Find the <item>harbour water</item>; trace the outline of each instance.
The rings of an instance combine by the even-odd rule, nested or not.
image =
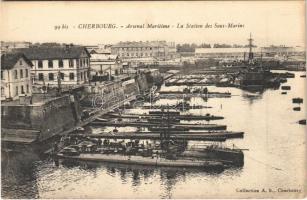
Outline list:
[[[191,104],[213,106],[209,109],[190,110],[189,112],[203,115],[207,113],[226,117],[225,119],[211,122],[226,125],[229,131],[245,131],[244,138],[240,139],[227,140],[228,147],[234,145],[240,148],[249,150],[244,151],[245,160],[243,168],[231,168],[221,172],[207,172],[200,170],[159,168],[151,167],[116,165],[97,163],[64,163],[56,166],[51,158],[40,158],[29,153],[18,155],[12,153],[8,158],[2,155],[2,196],[13,198],[223,198],[272,197],[277,195],[286,198],[304,197],[303,191],[306,181],[306,126],[300,125],[296,121],[306,118],[306,78],[299,77],[305,72],[295,72],[295,77],[282,85],[291,85],[291,90],[285,95],[281,94],[282,90],[267,89],[262,93],[251,93],[234,88],[228,88],[209,86],[209,91],[231,92],[233,96],[229,98],[210,98],[206,101],[201,98],[197,97],[191,99]],[[293,107],[297,106],[291,100],[296,97],[304,98],[304,103],[300,105],[302,111],[294,111]],[[157,103],[165,104],[177,102],[176,100],[161,99]],[[104,129],[91,127],[94,134]],[[133,130],[133,127],[124,127],[119,130]],[[183,86],[173,86],[166,89],[177,89]],[[292,188],[293,192],[281,192]],[[136,110],[134,112],[145,112]]]

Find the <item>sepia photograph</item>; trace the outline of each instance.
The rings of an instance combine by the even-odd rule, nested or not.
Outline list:
[[[290,1],[269,1],[89,1],[40,1],[0,1],[1,80],[1,198],[6,199],[191,199],[306,198],[307,185],[306,110],[306,6],[304,0]]]

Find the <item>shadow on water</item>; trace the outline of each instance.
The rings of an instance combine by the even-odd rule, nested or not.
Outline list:
[[[69,169],[77,167],[81,168],[87,171],[106,171],[107,174],[112,177],[119,178],[124,185],[130,182],[133,189],[137,191],[139,186],[148,181],[153,179],[155,176],[159,177],[160,184],[164,190],[160,194],[160,198],[172,198],[172,194],[174,186],[179,182],[185,182],[186,178],[192,176],[197,177],[214,176],[218,177],[225,172],[222,170],[208,170],[184,168],[164,167],[147,166],[137,165],[117,164],[97,162],[84,161],[66,160],[62,160],[61,165],[66,168]],[[242,169],[234,167],[226,170],[228,174],[235,174]]]
[[[20,152],[10,151],[11,152],[2,151],[1,162],[1,177],[2,185],[1,189],[3,198],[38,198],[38,193],[36,171],[36,167],[37,163],[40,159],[38,155],[30,151],[24,151]]]

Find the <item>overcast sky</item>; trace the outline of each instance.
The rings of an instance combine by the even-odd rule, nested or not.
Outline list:
[[[204,42],[211,43],[246,44],[251,31],[256,45],[260,46],[264,46],[272,44],[278,45],[282,44],[291,46],[298,45],[304,46],[305,42],[305,5],[304,1],[256,1],[248,2],[244,1],[230,2],[203,2],[199,1],[189,2],[183,2],[178,2],[1,2],[1,40],[8,41],[53,42],[75,43],[84,44],[102,44],[115,43],[120,41],[161,40],[173,41],[177,43],[191,42],[200,43]],[[141,24],[145,23],[162,24],[168,24],[175,27],[167,29],[127,29],[123,28],[111,29],[98,29],[90,30],[77,28],[79,24],[103,24],[106,23],[114,23],[118,26],[124,26],[128,24]],[[239,24],[243,24],[244,28],[233,29],[223,28],[219,29],[215,28],[207,29],[176,29],[177,23],[186,24],[186,23],[197,24],[226,24],[230,23]],[[54,30],[54,26],[65,24],[69,26],[69,30]]]

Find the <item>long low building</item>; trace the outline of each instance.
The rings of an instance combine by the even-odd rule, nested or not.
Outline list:
[[[243,60],[248,58],[249,49],[250,48],[247,47],[243,48],[196,48],[195,51],[195,58],[198,59],[208,59],[229,60]],[[293,56],[303,55],[306,53],[305,52],[304,48],[300,47],[275,46],[274,46],[271,46],[267,47],[256,47],[252,48],[253,54],[254,52],[254,57],[259,58],[262,56],[264,58],[268,58],[281,59],[285,60],[290,57]]]
[[[249,50],[248,48],[196,48],[195,51],[195,57],[199,59],[219,59],[239,60],[243,60],[248,58],[248,54]],[[260,56],[260,49],[258,48],[253,48],[253,52],[255,53],[255,57]]]

